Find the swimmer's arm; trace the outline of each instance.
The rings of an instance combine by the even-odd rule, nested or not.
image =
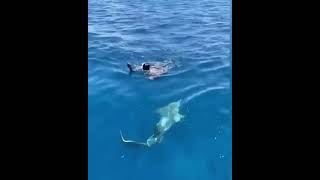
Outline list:
[[[130,72],[144,71],[142,69],[142,67],[136,65],[132,65],[128,63],[127,62],[127,67],[128,67]]]
[[[153,80],[159,76],[149,76],[148,79]]]

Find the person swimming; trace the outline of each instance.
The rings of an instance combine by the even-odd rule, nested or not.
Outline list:
[[[168,72],[168,68],[167,64],[161,63],[142,63],[142,65],[141,66],[137,65],[132,65],[129,63],[127,63],[127,67],[128,67],[130,73],[135,72],[143,72],[150,77],[147,77],[151,80],[152,80]]]

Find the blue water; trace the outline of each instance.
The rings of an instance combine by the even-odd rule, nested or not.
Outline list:
[[[232,149],[231,68],[231,0],[89,0],[88,48],[88,109],[89,113],[88,122],[88,166],[89,180],[232,180]],[[174,125],[165,136],[162,143],[149,148],[130,146],[121,142],[119,131],[121,130],[126,138],[144,141],[153,133],[154,125],[159,121],[159,116],[155,110],[179,99],[184,100],[180,111],[185,117],[184,121]],[[145,76],[137,74],[129,76],[127,71],[126,62],[140,63],[145,61],[172,61],[175,67],[165,76],[153,81],[148,80]]]

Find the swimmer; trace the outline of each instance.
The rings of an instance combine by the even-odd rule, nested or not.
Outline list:
[[[159,77],[163,74],[167,73],[169,68],[168,68],[167,64],[163,63],[142,63],[142,65],[141,66],[137,65],[132,65],[129,63],[127,63],[127,67],[128,67],[130,73],[135,72],[143,72],[150,77],[147,77],[151,80],[155,79],[155,78]]]

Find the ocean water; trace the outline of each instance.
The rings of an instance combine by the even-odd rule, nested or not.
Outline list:
[[[89,180],[197,180],[232,180],[232,137],[231,45],[231,0],[89,0],[88,19],[88,113],[88,176]],[[156,113],[156,109],[182,99],[181,113],[185,116],[184,120],[174,125],[165,136],[161,144],[154,145],[151,148],[132,146],[122,143],[119,131],[121,130],[126,138],[144,141],[153,133],[154,127],[161,117]],[[166,75],[158,79],[151,81],[141,74],[128,74],[126,63],[140,64],[147,61],[171,61],[174,66]]]

